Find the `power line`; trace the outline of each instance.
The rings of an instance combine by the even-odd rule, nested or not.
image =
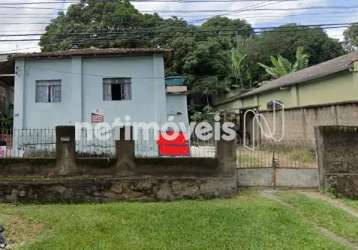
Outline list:
[[[91,42],[99,40],[107,39],[108,41],[112,41],[109,39],[119,39],[123,40],[125,38],[111,37],[99,37],[101,36],[125,35],[127,37],[130,35],[134,35],[138,39],[148,38],[148,37],[152,38],[159,37],[157,38],[170,37],[177,37],[178,35],[172,33],[176,31],[174,30],[164,32],[158,30],[159,34],[153,33],[154,34],[145,33],[138,31],[116,32],[92,33],[79,33],[57,34],[53,34],[53,36],[61,35],[66,36],[66,38],[79,39],[85,39]],[[181,30],[175,30],[178,32],[190,33],[188,34],[181,34],[180,37],[196,37],[203,36],[207,37],[214,36],[225,36],[229,35],[231,36],[237,34],[238,31],[252,30],[248,28],[241,29],[234,29],[206,30],[191,31]],[[295,26],[300,27],[304,30],[317,27],[324,29],[334,29],[348,27],[354,23],[338,23],[336,24],[323,24],[307,25]],[[253,32],[257,34],[267,31],[274,32],[291,32],[290,27],[274,27],[259,27],[253,28]],[[41,38],[30,38],[28,39],[6,39],[0,40],[0,42],[22,42],[39,41]],[[38,36],[41,34],[25,34],[21,35],[17,34],[12,36]],[[64,37],[63,39],[58,38],[58,41],[63,41]],[[1,35],[7,37],[10,35]],[[93,36],[91,37],[82,37],[84,36]],[[278,28],[278,30],[274,30]]]
[[[139,2],[144,3],[142,2],[148,3],[167,2],[171,2],[184,3],[182,4],[189,3],[193,3],[214,2],[296,2],[301,0],[130,0],[130,2]],[[5,5],[10,5],[8,6],[16,5],[14,6],[23,5],[32,5],[53,4],[80,4],[80,0],[76,1],[65,1],[67,2],[61,1],[49,1],[29,2],[15,2],[17,3],[11,2],[6,2],[0,3],[0,6]]]
[[[264,8],[246,9],[245,11],[249,12],[250,11],[283,11],[302,10],[311,10],[324,9],[322,10],[331,9],[343,9],[345,10],[350,9],[354,9],[358,8],[358,4],[354,6],[318,6],[295,8]],[[241,10],[236,10],[218,9],[211,9],[191,10],[168,10],[162,9],[164,10],[152,10],[142,11],[140,12],[147,13],[198,13],[203,13],[222,12],[231,12],[243,11]]]
[[[121,29],[120,31],[114,31],[98,30],[94,32],[80,32],[58,33],[54,34],[48,33],[49,34],[43,33],[27,33],[19,34],[21,33],[15,34],[1,34],[0,32],[0,37],[33,36],[39,36],[43,35],[52,36],[64,35],[62,36],[75,35],[103,35],[124,34],[146,32],[163,32],[161,27],[152,28],[154,27],[148,28],[143,27],[141,28],[130,29],[132,28]],[[213,30],[215,29],[199,30],[190,30],[185,27],[181,28],[173,28],[168,31],[164,31],[164,33],[182,32],[193,33],[205,33],[227,31],[234,31],[234,32],[251,30],[267,30],[278,29],[282,30],[287,29],[291,29],[291,27],[279,26],[265,26],[261,27],[247,27],[235,29],[219,29]],[[357,23],[355,22],[346,22],[342,23],[321,23],[317,24],[297,25],[294,27],[301,28],[311,28],[318,27],[323,28],[327,26],[327,28],[331,27],[340,26],[347,26]]]
[[[343,15],[347,16],[347,12],[344,10],[340,11],[336,11],[316,12],[302,13],[285,15],[285,17],[300,16],[323,15],[331,17],[333,17],[340,14],[345,14]],[[49,18],[53,18],[54,16],[55,15],[50,15],[44,16],[33,14],[25,14],[24,16],[21,14],[13,13],[15,14],[1,14],[0,12],[1,17],[10,18],[42,18],[40,19]],[[253,14],[249,15],[245,14],[245,16],[242,16],[243,19],[250,18],[273,17],[283,17],[280,15],[274,15],[266,14],[258,16]],[[185,17],[195,17],[199,15],[186,15]],[[204,14],[203,16],[208,16],[208,14]],[[22,23],[27,25],[27,22]],[[183,17],[181,14],[180,17]]]
[[[308,7],[286,8],[268,8],[252,9],[252,11],[283,11],[301,10],[305,10],[324,9],[322,10],[331,9],[344,9],[346,10],[358,8],[358,5],[353,5],[351,6],[312,6]],[[205,12],[228,12],[228,10],[226,9],[212,9],[190,10],[170,10],[164,9],[162,10],[150,10],[142,11],[140,12],[149,13],[157,12],[164,13],[189,13],[194,12],[192,13]],[[17,9],[21,8],[32,9],[55,10],[62,11],[67,9],[68,8],[63,8],[41,7],[37,7],[17,6],[1,6],[2,9],[12,9],[16,8]],[[266,3],[275,3],[280,2],[282,1],[266,1]],[[240,9],[236,10],[230,10],[230,12],[241,11]],[[245,10],[247,11],[251,11],[250,9]]]

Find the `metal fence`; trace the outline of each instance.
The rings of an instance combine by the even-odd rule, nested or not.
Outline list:
[[[56,129],[0,129],[0,158],[56,158]],[[135,144],[135,156],[141,158],[170,157],[205,157],[212,158],[216,156],[216,144],[214,140],[201,140],[193,137],[184,143],[178,146],[182,148],[181,153],[170,155],[163,154],[161,151],[161,146],[154,131],[150,131],[146,134],[140,131],[134,140]],[[81,158],[115,158],[116,150],[115,141],[119,139],[119,130],[107,130],[85,129],[81,129],[75,131],[76,143],[75,141],[76,157]],[[179,145],[171,145],[174,149]],[[183,150],[188,153],[183,154]]]
[[[160,145],[158,140],[158,136],[152,130],[146,133],[139,131],[138,136],[135,141],[135,153],[136,157],[142,158],[165,157],[182,157],[203,158],[201,157],[214,158],[216,155],[216,145],[214,140],[200,140],[195,137],[190,138],[190,140],[183,141],[178,144],[172,143],[165,145]],[[168,154],[164,152],[164,148],[168,149],[172,148],[172,151],[177,151],[177,154]]]
[[[190,149],[191,157],[201,157],[214,158],[216,155],[216,141],[212,139],[210,140],[201,140],[195,137],[192,137],[191,140],[190,145]]]
[[[55,158],[56,150],[56,136],[55,129],[0,129],[0,158]]]
[[[117,136],[117,130],[89,129],[79,129],[75,131],[76,135],[75,134],[76,142],[76,158],[115,158],[115,143]]]
[[[292,143],[267,143],[256,146],[252,148],[249,147],[239,146],[237,152],[237,164],[239,168],[269,168],[273,167],[280,168],[317,168],[318,166],[316,158],[316,153],[314,148],[310,145],[304,142],[298,142]]]

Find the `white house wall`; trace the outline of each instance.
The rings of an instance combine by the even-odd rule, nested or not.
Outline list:
[[[189,124],[188,114],[187,103],[187,97],[185,94],[181,95],[179,95],[167,94],[167,107],[168,117],[171,116],[175,119],[172,121],[177,123],[181,122],[185,124]]]

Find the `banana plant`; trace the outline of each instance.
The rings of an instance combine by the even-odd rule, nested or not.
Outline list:
[[[263,67],[268,74],[275,78],[279,78],[290,73],[295,72],[299,70],[307,67],[309,62],[309,55],[304,53],[304,51],[303,47],[298,47],[296,51],[296,61],[293,65],[289,60],[285,58],[280,55],[276,57],[272,56],[271,55],[271,60],[272,66],[268,66],[261,63],[257,63],[262,67]]]

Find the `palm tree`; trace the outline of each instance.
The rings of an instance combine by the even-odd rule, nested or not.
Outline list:
[[[248,54],[246,53],[248,46],[252,39],[250,38],[244,39],[237,37],[236,47],[232,48],[230,55],[230,63],[228,69],[228,79],[231,83],[231,88],[244,88],[248,86],[251,86],[252,80],[249,68],[249,65],[247,60]]]
[[[279,78],[290,73],[295,72],[299,70],[307,67],[309,62],[309,55],[304,53],[304,51],[303,47],[298,47],[296,53],[296,62],[293,64],[287,59],[283,57],[280,55],[276,57],[272,56],[271,55],[271,60],[272,66],[268,66],[261,63],[257,63],[264,68],[267,73],[275,78]]]
[[[230,74],[233,79],[234,79],[234,83],[233,87],[242,87],[244,84],[244,65],[247,54],[242,53],[240,49],[234,48],[231,51],[231,61]]]

